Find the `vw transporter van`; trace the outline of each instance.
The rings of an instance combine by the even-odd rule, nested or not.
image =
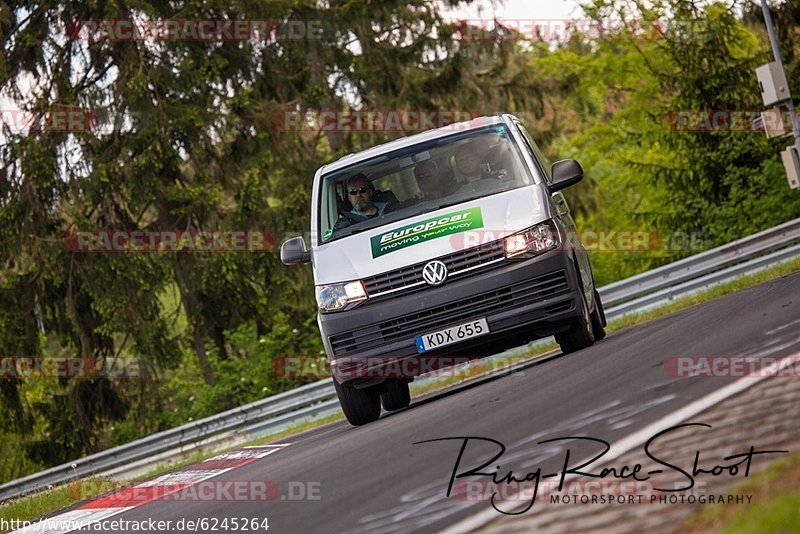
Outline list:
[[[572,159],[549,165],[520,121],[511,114],[477,119],[406,137],[342,158],[319,169],[314,178],[311,211],[310,249],[301,236],[284,242],[280,257],[286,265],[312,261],[318,308],[318,323],[342,408],[351,425],[361,425],[378,419],[382,408],[390,412],[410,405],[409,383],[416,376],[472,358],[493,354],[553,334],[565,354],[579,350],[604,337],[606,321],[586,251],[576,245],[574,221],[561,190],[582,180],[582,167]]]

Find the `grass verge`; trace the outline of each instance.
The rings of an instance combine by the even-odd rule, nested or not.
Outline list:
[[[745,534],[761,532],[797,532],[800,527],[800,452],[794,452],[785,458],[775,462],[764,471],[737,485],[729,493],[753,495],[752,504],[740,506],[727,506],[707,507],[687,518],[684,524],[684,530],[693,533],[710,533]]]
[[[121,486],[121,482],[105,477],[91,477],[73,481],[56,487],[38,492],[26,497],[12,500],[0,506],[0,524],[4,521],[9,523],[13,520],[24,521],[30,521],[56,510],[68,507],[76,503],[96,496]],[[7,532],[10,530],[4,530],[0,527],[0,532]]]
[[[10,519],[31,520],[91,498],[123,484],[118,481],[92,477],[16,499],[0,505],[0,519]],[[752,274],[740,277],[687,297],[680,298],[671,303],[643,313],[626,315],[610,323],[606,329],[610,333],[651,321],[737,291],[753,287],[762,283],[800,271],[800,258]],[[541,357],[556,349],[557,345],[552,342],[535,350],[497,359],[490,368],[477,362],[464,368],[462,373],[451,373],[447,376],[428,381],[413,388],[412,393],[417,397],[446,389],[480,377],[499,368],[504,368]],[[339,412],[318,419],[299,423],[278,433],[255,440],[244,445],[260,445],[284,439],[343,419],[343,415]],[[161,467],[136,480],[148,479],[181,466],[201,461],[225,451],[217,451],[212,453],[200,454],[181,462]],[[780,506],[790,506],[793,501],[796,510],[800,501],[800,491],[794,491],[795,500]],[[81,494],[69,490],[71,484],[83,484]],[[86,481],[102,480],[102,483],[94,482],[87,485]],[[798,488],[800,488],[800,475],[798,475]]]

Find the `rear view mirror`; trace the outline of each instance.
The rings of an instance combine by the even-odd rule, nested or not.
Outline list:
[[[555,192],[580,182],[583,177],[583,171],[581,166],[576,160],[570,159],[558,161],[552,165],[552,183],[549,187],[551,192]]]
[[[284,241],[281,247],[281,260],[284,265],[294,265],[304,263],[310,261],[311,255],[307,249],[304,239],[299,236]]]

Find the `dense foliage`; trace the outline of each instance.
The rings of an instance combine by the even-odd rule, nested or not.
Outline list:
[[[643,230],[659,234],[659,246],[640,252],[599,252],[592,255],[598,283],[606,283],[787,220],[800,214],[800,195],[788,189],[777,153],[788,141],[767,139],[761,132],[677,131],[669,118],[684,110],[761,110],[754,68],[771,59],[760,12],[751,6],[676,0],[648,2],[597,0],[585,4],[586,17],[601,20],[686,22],[647,34],[574,35],[554,45],[502,30],[492,39],[464,39],[463,27],[446,21],[444,9],[466,3],[448,0],[439,7],[425,0],[369,2],[307,0],[143,2],[79,0],[67,2],[0,2],[0,90],[5,101],[34,114],[60,109],[92,109],[94,127],[81,131],[25,130],[4,124],[0,146],[0,357],[81,354],[106,371],[87,377],[48,379],[0,377],[0,482],[293,387],[304,381],[274,372],[282,356],[321,354],[310,267],[284,268],[276,249],[250,253],[92,253],[71,251],[66,238],[78,230],[260,230],[279,237],[306,232],[313,172],[323,163],[398,135],[392,132],[283,131],[274,121],[283,111],[346,109],[510,111],[520,115],[552,161],[573,156],[582,162],[588,178],[568,193],[581,227],[596,230]],[[75,22],[131,18],[201,20],[325,21],[318,38],[247,41],[70,39]],[[800,92],[800,1],[792,0],[775,8],[791,87]]]

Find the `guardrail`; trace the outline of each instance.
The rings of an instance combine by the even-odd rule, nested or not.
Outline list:
[[[223,441],[244,441],[273,433],[308,418],[333,411],[336,407],[335,392],[329,378],[203,419],[113,448],[0,485],[0,502],[43,488],[91,475],[120,473],[139,465],[153,466],[151,459],[180,454],[196,449],[201,444],[210,445]],[[724,281],[800,256],[800,217],[762,232],[606,286],[598,288],[609,319],[646,309]]]
[[[639,313],[662,305],[732,279],[741,276],[753,273],[763,269],[800,256],[800,245],[795,245],[744,262],[732,265],[724,269],[711,272],[641,296],[628,299],[616,306],[610,306],[604,303],[607,320],[612,320],[631,313]],[[602,299],[604,288],[598,288]]]
[[[178,427],[151,435],[121,446],[106,450],[86,457],[69,464],[64,464],[0,485],[0,502],[33,491],[87,476],[107,473],[117,468],[137,462],[177,448],[190,448],[198,442],[214,437],[239,431],[249,435],[252,426],[269,433],[271,427],[286,426],[286,418],[297,420],[296,413],[315,409],[314,405],[334,397],[335,392],[330,380],[322,380],[274,396]]]
[[[756,257],[800,242],[800,217],[780,225],[707,251],[683,259],[626,279],[615,282],[598,289],[605,306],[610,308],[655,292],[666,289],[743,262]]]

